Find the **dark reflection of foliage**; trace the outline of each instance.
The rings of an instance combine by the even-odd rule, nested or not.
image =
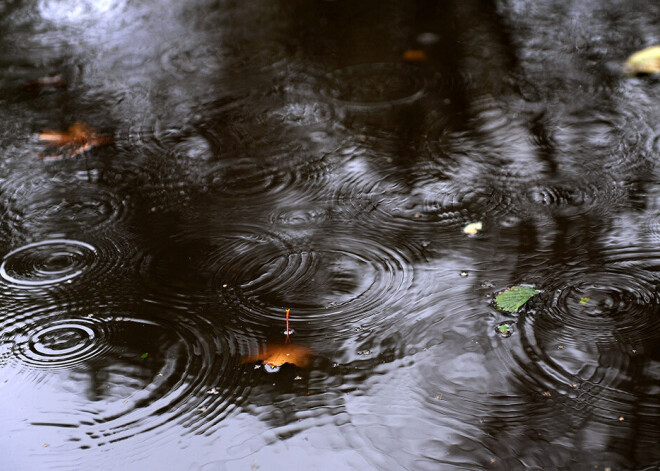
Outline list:
[[[473,190],[440,210],[482,215],[495,226],[491,248],[473,250],[488,260],[496,252],[511,273],[510,283],[535,282],[547,291],[517,321],[523,326],[552,305],[552,290],[569,288],[561,277],[578,260],[584,274],[608,268],[612,219],[626,210],[642,211],[647,205],[648,173],[658,155],[635,148],[635,137],[628,128],[593,143],[586,134],[576,137],[576,155],[565,155],[561,147],[561,126],[585,109],[600,109],[606,117],[631,116],[626,126],[649,120],[642,134],[657,128],[657,116],[636,117],[628,96],[617,96],[620,76],[605,67],[604,46],[579,38],[585,44],[569,62],[558,28],[573,21],[570,7],[557,1],[553,19],[541,18],[537,31],[519,25],[508,9],[525,2],[457,1],[298,1],[276,7],[260,2],[259,37],[284,45],[291,74],[263,66],[245,77],[229,68],[207,79],[208,89],[218,89],[216,99],[194,107],[199,116],[186,123],[209,141],[211,164],[238,156],[267,161],[271,147],[285,137],[291,149],[305,148],[304,155],[331,151],[310,139],[307,128],[258,114],[286,103],[297,84],[296,70],[310,74],[309,82],[328,88],[327,75],[359,63],[400,63],[403,50],[416,47],[415,35],[428,31],[438,32],[439,42],[428,47],[428,63],[410,67],[425,81],[424,99],[365,113],[349,111],[332,125],[318,124],[338,143],[364,134],[363,147],[385,153],[393,162],[387,169],[372,161],[367,171],[385,180],[402,180],[409,197],[430,174]],[[278,205],[291,203],[266,198],[243,212],[242,200],[215,194],[201,163],[187,163],[179,155],[168,155],[170,141],[161,147],[146,139],[117,149],[117,155],[90,154],[91,181],[138,200],[140,208],[121,224],[143,247],[172,247],[142,276],[157,276],[206,304],[186,313],[193,317],[228,320],[219,330],[240,329],[231,318],[231,307],[213,296],[223,278],[239,284],[259,278],[271,259],[249,266],[234,262],[251,254],[224,248],[222,235],[238,220],[264,228]],[[593,456],[571,432],[586,426],[595,412],[591,402],[543,396],[543,371],[536,359],[513,367],[510,376],[520,407],[515,425],[495,406],[482,425],[485,445],[496,451],[503,443],[518,451],[569,436],[576,447],[540,462],[540,466],[590,457],[606,464],[638,469],[660,459],[653,447],[660,439],[657,418],[657,397],[650,393],[659,358],[657,333],[636,338],[633,334],[617,333],[612,337],[645,353],[629,357],[617,374],[616,394],[597,386],[589,392],[594,401],[623,400],[628,408],[624,424],[604,425],[609,451],[605,458]],[[280,439],[299,432],[292,424],[303,410],[340,424],[349,419],[342,394],[355,393],[378,365],[406,358],[406,326],[398,334],[360,344],[363,349],[378,347],[378,356],[336,367],[321,351],[310,373],[288,365],[277,375],[251,374],[249,399],[243,408],[281,431]],[[383,246],[400,247],[411,241],[443,236],[436,226],[393,226],[373,215],[357,222],[343,214],[341,204],[319,199],[332,218],[291,236],[289,243],[327,247],[349,227],[355,239],[376,234]],[[122,363],[139,370],[146,385],[159,366],[153,356],[140,361],[142,351],[163,351],[168,339],[148,338],[138,331],[120,333],[128,359],[89,362],[89,400],[102,398],[111,369]],[[295,287],[307,294],[274,292],[258,294],[274,304],[293,298],[306,304],[358,289],[359,275],[331,258],[315,280],[303,280]],[[49,123],[66,127],[71,116],[101,106],[67,89],[54,94],[19,95],[23,107],[57,109],[60,122]],[[530,164],[543,170],[516,178],[505,166],[516,162],[518,149],[498,140],[522,134]],[[228,46],[242,44],[245,25],[233,25],[221,15],[208,29],[222,31],[206,40]],[[479,99],[490,99],[506,119],[517,117],[496,131],[480,126]],[[609,5],[613,11],[599,10],[603,27],[615,32],[629,16],[622,8]],[[153,300],[156,296],[150,288],[123,282],[120,297]],[[541,33],[553,41],[534,58],[523,47]],[[545,336],[567,334],[559,318],[540,323]],[[326,104],[332,100],[315,89],[305,98],[295,97],[302,105]],[[535,187],[554,192],[555,199],[538,202],[527,196]],[[259,341],[272,337],[272,326],[260,326],[248,333]],[[598,160],[613,157],[598,152],[627,153],[604,169]],[[623,185],[621,193],[612,197],[602,189],[615,180]],[[637,17],[632,16],[626,31],[640,43],[644,38],[635,32]],[[523,352],[537,341],[518,331]],[[644,307],[647,322],[658,314],[656,304]],[[651,2],[641,2],[634,12],[657,11]],[[0,98],[13,102],[14,83],[0,94]],[[222,3],[232,21],[239,4]],[[133,173],[124,170],[123,162],[143,166]],[[193,232],[197,238],[188,246],[178,242]],[[102,116],[106,121],[123,120],[119,112]],[[418,252],[406,260],[412,264],[424,262]],[[617,350],[606,344],[598,354],[610,355]],[[207,262],[211,253],[221,262],[221,269]],[[64,57],[62,67],[68,71],[75,60]],[[510,217],[517,222],[501,228],[498,223]],[[379,209],[377,202],[366,206],[368,215]],[[466,245],[450,249],[474,255]],[[63,165],[75,170],[84,166],[78,162]],[[86,295],[102,296],[97,286]],[[477,172],[467,172],[478,158]],[[582,190],[596,189],[581,200]],[[309,336],[324,334],[309,327]],[[44,234],[63,228],[41,228]],[[438,147],[426,151],[430,139]],[[5,13],[20,4],[14,1]],[[165,92],[152,100],[164,100]],[[512,460],[510,470],[520,464]]]

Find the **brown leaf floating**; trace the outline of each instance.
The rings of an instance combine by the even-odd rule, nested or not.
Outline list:
[[[59,159],[65,157],[73,157],[81,154],[90,149],[110,143],[112,141],[112,137],[99,134],[92,128],[79,121],[69,127],[66,132],[47,130],[39,134],[38,139],[47,143],[49,148],[59,148],[58,154],[44,156],[40,154],[39,158],[50,160]]]
[[[245,356],[242,363],[248,363],[261,362],[265,365],[273,367],[280,367],[286,364],[294,365],[303,368],[309,367],[313,356],[313,352],[310,348],[298,345],[288,344],[276,344],[266,346],[264,351],[256,355]]]

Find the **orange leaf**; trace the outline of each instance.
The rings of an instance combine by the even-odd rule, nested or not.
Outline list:
[[[38,139],[47,143],[51,147],[58,147],[62,149],[59,155],[51,156],[47,158],[60,158],[65,156],[72,157],[80,154],[92,148],[106,144],[112,141],[111,137],[97,134],[95,130],[81,122],[78,122],[69,127],[68,132],[62,132],[47,130],[39,134]]]
[[[270,345],[266,347],[265,351],[257,355],[245,356],[242,363],[249,363],[261,361],[264,364],[273,367],[279,367],[285,364],[290,364],[305,368],[309,366],[313,352],[310,348],[297,345],[286,344],[284,345]]]

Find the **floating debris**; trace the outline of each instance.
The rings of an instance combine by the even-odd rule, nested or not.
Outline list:
[[[427,59],[427,54],[423,50],[419,49],[410,49],[403,52],[403,60],[407,62],[417,62],[415,63],[425,62]]]
[[[506,338],[510,337],[512,334],[511,324],[507,322],[506,322],[499,324],[497,327],[497,332],[502,336]]]
[[[643,74],[656,74],[660,73],[660,46],[653,46],[637,52],[629,57],[625,63],[624,68],[627,75],[632,76]]]
[[[519,308],[523,306],[529,299],[541,292],[530,286],[514,286],[498,294],[496,298],[496,302],[498,309],[510,312],[517,312]]]
[[[39,140],[48,143],[49,148],[59,148],[60,153],[46,156],[40,155],[39,157],[46,160],[55,160],[67,157],[73,157],[81,154],[95,147],[101,146],[112,142],[112,137],[98,134],[94,129],[80,122],[71,125],[66,132],[47,130],[38,135]]]
[[[260,362],[264,365],[274,368],[280,367],[286,364],[294,365],[302,368],[306,368],[310,365],[313,352],[310,348],[298,345],[287,344],[281,345],[271,345],[267,346],[263,352],[258,354],[244,357],[242,363],[247,363]]]
[[[467,235],[475,235],[480,231],[483,229],[483,223],[481,222],[475,222],[469,224],[464,227],[463,232]]]

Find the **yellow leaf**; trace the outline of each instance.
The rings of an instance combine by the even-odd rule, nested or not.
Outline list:
[[[477,234],[478,231],[482,230],[483,226],[482,222],[474,222],[476,223],[471,223],[465,226],[463,230],[464,233],[468,235],[473,235]]]
[[[637,52],[631,55],[627,60],[624,67],[627,75],[632,76],[639,74],[656,74],[660,73],[660,46],[653,46]]]

